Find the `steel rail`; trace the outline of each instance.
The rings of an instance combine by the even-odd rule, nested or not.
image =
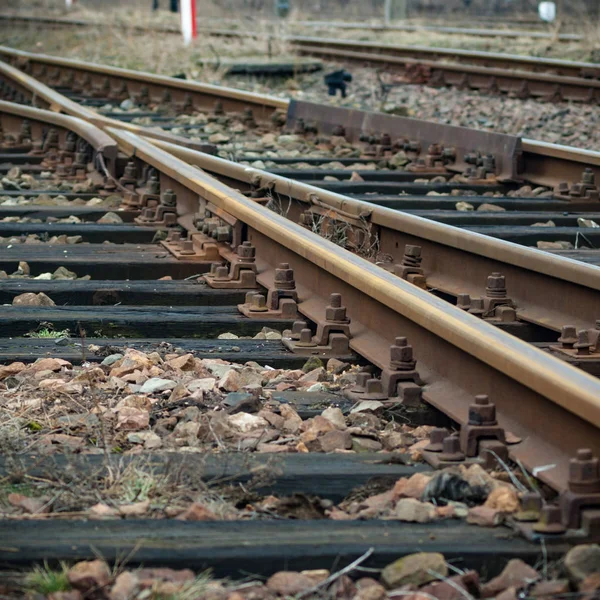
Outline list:
[[[12,130],[18,134],[18,126],[10,127],[11,117],[15,117],[19,126],[23,119],[27,119],[34,130],[38,124],[51,125],[66,131],[71,131],[90,144],[93,150],[103,156],[107,163],[113,165],[117,157],[118,150],[115,141],[103,131],[91,123],[82,119],[40,109],[8,102],[0,101],[0,117],[5,135]]]
[[[287,100],[271,96],[242,91],[235,89],[144,72],[90,63],[72,59],[66,59],[47,55],[31,53],[0,46],[0,56],[11,61],[14,66],[41,80],[45,77],[42,73],[36,73],[36,67],[50,66],[69,71],[76,77],[87,75],[93,77],[91,84],[102,82],[107,77],[115,82],[125,82],[132,88],[128,90],[132,94],[139,93],[142,86],[147,87],[150,95],[155,95],[160,98],[165,89],[171,92],[173,101],[182,101],[186,93],[190,94],[195,106],[199,109],[213,109],[215,102],[222,102],[224,110],[239,111],[249,108],[258,111],[253,115],[257,119],[268,119],[275,110],[287,110]]]
[[[184,146],[207,152],[214,151],[214,147],[209,144],[201,143],[160,130],[136,125],[131,123],[124,123],[102,115],[92,110],[88,109],[73,101],[34,78],[4,62],[0,61],[0,76],[10,80],[11,84],[21,91],[25,97],[30,97],[31,103],[36,106],[41,104],[41,108],[58,113],[64,113],[93,124],[100,128],[107,126],[117,127],[158,140],[168,141]]]
[[[341,293],[351,318],[351,348],[378,366],[385,366],[394,335],[406,335],[415,347],[419,370],[427,383],[423,397],[461,423],[466,423],[469,405],[476,393],[488,393],[497,406],[500,423],[524,441],[509,447],[510,454],[531,469],[550,464],[556,465],[539,476],[556,489],[563,489],[567,480],[568,459],[582,445],[598,450],[600,441],[596,432],[600,422],[600,381],[460,310],[328,241],[245,197],[207,174],[159,148],[151,142],[126,132],[110,129],[108,133],[116,139],[122,151],[154,166],[188,192],[187,198],[178,199],[178,212],[181,221],[210,203],[246,224],[248,239],[256,246],[260,283],[272,282],[276,263],[287,262],[296,270],[300,312],[309,318],[321,318],[328,293]]]
[[[261,186],[271,185],[274,192],[295,201],[306,208],[324,206],[352,219],[359,219],[376,227],[381,250],[395,258],[400,263],[405,244],[422,246],[423,266],[429,288],[453,295],[468,293],[474,297],[484,294],[486,277],[493,272],[500,272],[506,276],[509,296],[516,301],[518,319],[557,331],[566,325],[572,325],[579,329],[593,328],[599,316],[598,305],[600,289],[600,268],[532,248],[525,247],[387,208],[374,205],[257,169],[246,167],[230,161],[166,143],[156,142],[161,148],[191,164],[222,178],[234,186],[249,189],[259,181]],[[290,212],[290,216],[297,217],[302,208]]]
[[[522,139],[522,145],[525,157],[523,170],[520,174],[522,178],[535,184],[553,186],[563,181],[576,182],[580,180],[582,170],[587,167],[600,168],[600,153],[591,151],[556,145],[529,139]],[[100,126],[104,123],[140,134],[190,147],[194,146],[193,142],[176,136],[127,123],[118,123],[85,108],[62,95],[35,79],[7,64],[0,63],[0,72],[36,95],[36,100],[46,103],[45,107],[95,122]],[[249,94],[228,88],[211,86],[211,91],[215,98],[223,98],[234,94],[245,102],[254,103],[264,102],[268,109],[288,111],[290,100],[255,94]],[[36,60],[43,64],[60,64],[66,68],[75,67],[84,69],[88,63],[13,50],[0,46],[0,55],[4,54],[14,59],[18,58]],[[155,76],[141,72],[132,72],[141,84],[148,77],[155,81],[167,80],[169,86],[183,90],[188,89],[191,83],[173,78]],[[90,69],[102,71],[103,67],[91,64]],[[112,67],[106,67],[107,72],[114,72]]]
[[[202,28],[198,30],[208,35],[228,37],[280,38],[300,48],[304,45],[317,45],[322,48],[343,49],[352,50],[374,56],[389,57],[399,56],[404,58],[452,61],[459,61],[466,64],[512,70],[524,70],[548,72],[567,77],[599,79],[600,75],[600,64],[581,61],[573,61],[551,58],[482,51],[412,45],[387,44],[375,41],[362,41],[306,36],[277,36],[260,32],[207,28]]]

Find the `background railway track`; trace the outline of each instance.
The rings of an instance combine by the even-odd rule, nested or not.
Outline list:
[[[524,56],[490,52],[383,43],[375,41],[361,41],[282,34],[268,34],[261,30],[250,31],[201,27],[199,31],[204,35],[246,39],[255,37],[278,41],[287,45],[291,50],[300,54],[321,57],[328,60],[374,67],[385,73],[387,84],[424,84],[436,87],[455,87],[494,94],[499,93],[554,102],[565,101],[595,103],[599,100],[600,79],[600,67],[594,63]],[[51,26],[66,27],[66,20],[49,18],[44,21]],[[178,34],[177,29],[167,28],[156,30],[168,34]],[[84,27],[90,26],[84,21],[73,21],[71,26]],[[139,31],[153,31],[140,27]]]
[[[218,101],[218,89],[164,77],[148,77],[125,70],[84,66],[70,61],[13,53],[11,57],[85,107],[83,111],[73,104],[66,107],[71,114],[85,114],[99,123],[108,118],[117,119],[138,133],[140,122],[162,129],[168,135],[191,137],[200,148],[217,139],[223,156],[236,155],[237,160],[253,165],[269,165],[269,170],[376,204],[409,211],[427,217],[526,245],[555,246],[554,250],[577,248],[596,249],[598,235],[595,226],[595,203],[590,201],[597,189],[595,182],[597,157],[593,154],[571,150],[565,153],[558,148],[529,141],[524,142],[526,162],[523,172],[511,171],[507,165],[511,161],[520,161],[524,153],[515,138],[486,135],[472,138],[465,132],[458,164],[452,153],[456,151],[452,141],[446,150],[443,142],[463,130],[438,126],[431,129],[425,139],[411,120],[387,117],[366,124],[366,130],[345,131],[343,111],[329,111],[329,133],[344,132],[338,138],[354,145],[351,158],[344,158],[334,147],[324,148],[314,130],[311,109],[319,115],[320,107],[306,105],[305,112],[296,116],[290,128],[296,133],[286,156],[269,151],[256,152],[254,143],[267,133],[280,134],[288,101],[228,90],[226,102]],[[495,157],[496,151],[490,144],[495,138],[496,149],[504,141],[512,147],[513,156]],[[585,178],[589,183],[578,191],[577,186],[560,194],[557,187],[564,182],[571,186]],[[130,113],[119,108],[120,99],[128,94],[135,99]],[[232,110],[242,114],[232,121],[230,117],[211,113]],[[595,263],[594,251],[578,253],[582,259]],[[88,92],[73,83],[77,77],[88,83]],[[38,92],[46,97],[52,102],[51,91]],[[102,112],[90,116],[89,107]],[[194,111],[201,113],[202,119],[193,118]],[[499,179],[494,172],[499,169],[504,170]],[[30,81],[29,98],[35,84]],[[496,169],[495,160],[505,163]],[[256,122],[260,127],[247,127]]]
[[[14,179],[16,163],[29,186],[1,192],[28,200],[0,205],[1,215],[42,221],[0,223],[1,236],[80,236],[80,244],[9,244],[0,249],[0,268],[36,275],[65,267],[79,277],[74,281],[11,278],[0,285],[4,303],[23,293],[46,293],[57,306],[4,308],[0,324],[0,352],[4,359],[30,361],[50,355],[74,362],[97,362],[129,345],[172,354],[177,347],[199,359],[253,360],[280,367],[301,367],[309,354],[370,363],[371,372],[357,381],[358,397],[402,408],[409,419],[442,419],[423,411],[422,398],[471,435],[509,439],[481,440],[478,448],[522,463],[559,494],[559,504],[547,502],[541,511],[541,531],[568,529],[564,536],[543,536],[553,558],[584,530],[594,539],[597,511],[579,500],[594,501],[594,474],[584,475],[591,458],[583,451],[570,467],[569,462],[583,446],[597,453],[598,387],[595,354],[598,269],[592,266],[463,231],[363,201],[360,196],[378,189],[413,192],[409,202],[421,201],[427,176],[463,177],[450,186],[505,192],[516,181],[554,188],[562,178],[574,185],[585,167],[597,174],[598,155],[499,136],[435,127],[403,119],[281,101],[187,82],[19,53],[21,65],[57,88],[52,90],[3,65],[3,93],[26,104],[34,98],[55,111],[69,112],[80,119],[2,102],[2,169]],[[408,536],[410,546],[464,558],[464,566],[499,568],[504,557],[519,555],[531,561],[539,550],[521,541],[490,544],[490,533],[444,522],[428,530],[423,544],[423,526],[383,522],[351,523],[174,523],[157,524],[134,561],[164,565],[164,547],[178,548],[170,564],[189,559],[194,567],[218,566],[224,574],[247,569],[267,575],[277,567],[312,568],[337,555],[349,561],[378,546],[368,565],[378,568],[408,549],[395,535]],[[158,121],[151,110],[141,114],[152,123],[174,124],[183,111],[208,113],[207,123],[253,121],[261,135],[280,132],[284,122],[301,139],[318,146],[336,136],[360,147],[362,162],[384,159],[389,145],[408,154],[417,170],[362,171],[364,182],[323,181],[314,169],[264,171],[215,157],[201,126],[186,149],[168,134],[126,125],[90,110],[124,88],[134,101],[150,109],[161,102],[167,108]],[[16,548],[0,549],[4,564],[29,564],[52,551],[64,560],[89,558],[89,547],[71,543],[69,536],[90,541],[108,560],[135,548],[139,530],[149,522],[135,519],[118,525],[108,522],[1,523],[1,529],[21,534]],[[374,477],[398,478],[415,474],[415,468],[368,456],[335,458],[326,470],[309,454],[306,459],[291,455],[281,458],[282,475],[261,489],[265,493],[320,492],[322,511]],[[294,354],[277,341],[215,340],[213,336],[233,331],[243,336],[292,327],[300,318],[306,321]],[[544,213],[561,205],[583,211],[596,202],[592,185],[568,188],[564,198],[539,201]],[[217,440],[210,441],[219,454],[206,469],[207,476],[233,478],[256,462],[235,466]],[[22,336],[48,321],[57,329],[86,330],[64,344]],[[505,433],[478,430],[478,414],[494,429],[483,395],[488,393]],[[451,163],[436,166],[431,144],[445,145],[455,139]],[[121,224],[95,223],[118,202]],[[57,206],[38,206],[40,195],[68,194]],[[246,297],[255,280],[272,310],[262,311],[263,299]],[[301,415],[311,418],[321,411],[313,404],[295,405]],[[88,199],[87,193],[106,202],[69,206],[70,198]],[[195,280],[218,263],[226,264],[203,284]],[[88,173],[94,185],[86,191],[72,187]],[[40,189],[47,170],[59,176],[48,189]],[[333,243],[331,233],[343,226],[345,241]],[[514,204],[537,208],[537,201],[516,197]],[[166,230],[179,230],[188,238],[165,237]],[[72,215],[83,223],[52,222]],[[83,460],[71,468],[84,472],[90,465]],[[330,487],[315,479],[315,471],[332,482]],[[528,524],[516,526],[539,541]],[[315,552],[314,542],[336,539]],[[468,543],[448,548],[457,535]],[[44,477],[52,467],[34,463]],[[353,173],[337,168],[328,177]],[[14,476],[14,464],[4,464],[5,472]],[[318,339],[329,326],[334,337]],[[298,543],[289,548],[289,536],[300,536]],[[253,542],[252,555],[239,547]],[[98,460],[99,478],[108,464]],[[238,277],[235,264],[247,273]],[[22,471],[29,458],[18,460]],[[156,281],[168,275],[176,281]],[[555,343],[559,331],[565,343]]]

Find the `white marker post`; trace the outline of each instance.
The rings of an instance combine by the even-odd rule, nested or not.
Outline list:
[[[180,0],[181,22],[181,28],[185,46],[188,45],[197,37],[196,14],[196,0]]]
[[[66,0],[66,8],[69,9],[71,8],[73,4],[73,0]]]

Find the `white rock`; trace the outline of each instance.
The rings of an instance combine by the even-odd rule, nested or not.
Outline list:
[[[264,418],[247,413],[241,412],[234,415],[229,416],[228,419],[229,424],[235,427],[242,432],[248,432],[256,429],[268,427],[268,423]]]
[[[217,380],[214,378],[202,378],[200,379],[196,379],[192,381],[186,385],[187,389],[192,393],[199,390],[204,391],[209,391],[213,390],[216,384]]]
[[[150,379],[149,379],[144,383],[140,389],[140,393],[153,393],[172,389],[176,386],[176,382],[171,380],[155,377]]]
[[[321,415],[333,424],[337,429],[344,430],[348,427],[347,426],[344,415],[340,409],[336,407],[329,407],[322,412]]]

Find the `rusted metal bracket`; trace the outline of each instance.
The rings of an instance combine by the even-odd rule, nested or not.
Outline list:
[[[218,246],[214,239],[202,233],[190,233],[187,238],[181,238],[181,231],[171,231],[166,240],[161,241],[161,245],[171,253],[176,258],[181,260],[202,262],[207,263],[220,263],[221,259]]]
[[[423,289],[427,289],[426,280],[424,271],[421,267],[422,257],[421,253],[422,249],[420,246],[405,244],[404,253],[401,263],[393,265],[393,270],[394,274]]]
[[[397,337],[390,347],[389,364],[382,369],[380,379],[371,376],[367,373],[360,373],[357,378],[357,384],[345,392],[346,397],[352,401],[374,400],[415,407],[421,403],[422,390],[424,383],[416,368],[417,361],[414,359],[413,350],[406,337]]]
[[[219,289],[251,289],[257,287],[256,278],[256,248],[249,242],[247,241],[238,246],[236,252],[227,253],[222,249],[220,253],[222,257],[229,261],[229,267],[213,264],[210,272],[203,276],[209,287]]]
[[[132,209],[154,208],[161,203],[160,184],[158,175],[154,169],[148,169],[143,175],[145,182],[144,187],[138,188],[134,191],[125,192],[122,206]],[[172,190],[166,190],[165,193],[172,194]]]
[[[479,298],[471,298],[469,294],[458,294],[457,299],[457,306],[475,316],[480,317],[490,322],[509,323],[517,321],[516,304],[508,295],[505,276],[500,273],[494,272],[487,279],[486,290],[485,294]]]
[[[159,204],[153,207],[148,207],[144,208],[139,216],[135,218],[135,222],[141,225],[150,225],[166,227],[174,227],[177,223],[177,198],[175,194],[172,190],[165,190],[161,196]],[[170,241],[175,241],[172,237]]]
[[[296,354],[307,355],[317,354],[323,357],[334,357],[350,354],[349,342],[350,338],[350,320],[347,316],[345,307],[342,303],[341,294],[333,293],[325,310],[325,318],[316,320],[317,329],[314,337],[306,322],[300,321],[295,322],[292,329],[284,331],[282,341],[285,346]]]
[[[600,321],[597,320],[595,329],[585,329],[577,331],[575,327],[571,325],[563,326],[558,340],[558,344],[549,346],[550,352],[557,356],[570,362],[575,362],[589,373],[597,376],[600,375]]]
[[[454,163],[456,156],[456,149],[452,147],[445,147],[440,144],[435,143],[430,145],[427,150],[427,154],[423,157],[416,156],[412,162],[404,168],[408,171],[418,173],[434,173],[445,174],[449,173],[447,165]],[[414,147],[411,143],[405,145],[404,149],[408,156],[410,150]],[[416,147],[420,153],[420,144],[416,142]]]
[[[550,542],[574,541],[579,542],[600,542],[600,462],[590,449],[580,448],[569,463],[569,475],[566,489],[561,492],[557,504],[545,504],[541,496],[535,493],[528,494],[522,501],[522,511],[513,516],[512,526],[529,539],[537,540],[541,537]]]
[[[593,202],[598,202],[600,199],[600,190],[596,184],[595,174],[592,169],[586,168],[582,174],[581,181],[570,186],[567,182],[561,182],[555,189],[553,198],[574,202],[578,201]]]
[[[241,313],[250,318],[263,318],[266,316],[270,318],[291,319],[295,319],[298,315],[297,305],[298,297],[293,271],[288,263],[280,263],[275,270],[275,275],[273,285],[268,291],[266,299],[264,295],[256,292],[249,292],[246,296],[246,303],[237,306]]]
[[[336,107],[292,100],[289,104],[287,124],[292,130],[298,121],[318,118],[320,135],[331,135],[342,127],[347,141],[355,143],[365,139],[382,140],[384,135],[388,135],[391,147],[403,148],[408,142],[415,151],[414,161],[423,154],[424,161],[430,153],[428,149],[438,147],[448,149],[448,162],[445,166],[451,172],[464,174],[468,183],[476,183],[478,179],[486,183],[492,183],[491,174],[498,181],[521,181],[520,169],[522,165],[522,150],[521,141],[518,137],[432,123],[415,119],[356,110],[350,111]]]
[[[493,468],[500,462],[506,462],[508,458],[507,434],[504,429],[500,427],[496,419],[496,408],[487,395],[478,395],[469,407],[468,422],[462,426],[458,435],[451,434],[444,428],[436,428],[431,431],[429,445],[424,449],[423,456],[426,461],[436,468],[453,465],[460,463],[475,463],[480,464],[485,468]],[[510,437],[516,443],[518,439]]]

